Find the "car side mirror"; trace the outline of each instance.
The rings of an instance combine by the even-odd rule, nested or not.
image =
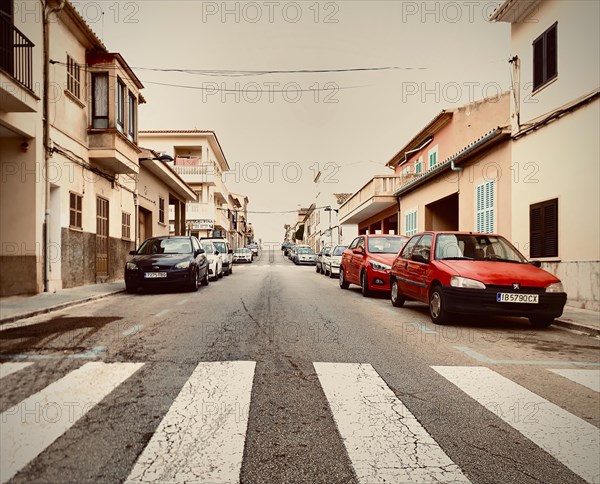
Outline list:
[[[233,254],[233,249],[229,249],[228,252],[228,254]]]
[[[130,252],[129,250],[129,255],[133,256],[136,255],[137,255],[137,251],[135,250],[131,250]]]
[[[214,253],[215,256],[218,256],[219,254],[218,250],[217,252],[216,250]]]
[[[194,257],[197,257],[199,255],[205,254],[205,250],[203,249],[196,249],[196,251],[194,253]]]
[[[540,268],[541,266],[541,262],[538,260],[532,260],[534,261],[530,261],[530,264],[534,266],[535,267]]]
[[[364,254],[364,249],[361,247],[359,247],[354,249],[351,251],[355,254],[359,254],[360,255]]]

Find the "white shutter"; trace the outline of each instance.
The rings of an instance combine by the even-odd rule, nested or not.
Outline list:
[[[405,235],[410,236],[414,235],[417,231],[417,211],[415,210],[405,215]]]
[[[490,180],[476,187],[476,231],[484,233],[495,233],[495,180]]]

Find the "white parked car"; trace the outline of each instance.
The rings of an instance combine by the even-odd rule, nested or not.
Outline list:
[[[239,248],[234,251],[233,256],[233,262],[236,263],[242,262],[251,263],[253,260],[253,254],[250,249],[246,248]]]
[[[339,276],[339,270],[343,252],[348,247],[343,245],[335,246],[328,257],[324,257],[322,262],[324,271],[322,272],[331,278]]]
[[[201,242],[201,246],[204,250],[206,254],[208,261],[209,268],[208,273],[210,278],[216,280],[223,277],[223,261],[222,254],[217,250],[215,245],[212,241],[202,240]]]
[[[224,275],[232,274],[233,266],[233,251],[230,246],[229,242],[226,239],[220,238],[202,237],[201,242],[207,241],[213,243],[217,251],[221,254],[222,258],[222,262],[223,270]]]

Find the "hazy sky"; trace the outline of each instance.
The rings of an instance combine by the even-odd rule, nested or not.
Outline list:
[[[250,211],[260,212],[293,210],[311,204],[315,195],[314,177],[318,168],[327,175],[329,183],[322,186],[330,192],[354,192],[376,174],[392,173],[384,164],[442,109],[450,108],[509,89],[510,25],[486,21],[501,1],[337,1],[266,1],[226,2],[141,0],[136,2],[107,0],[72,2],[111,52],[120,52],[142,81],[147,103],[140,108],[140,129],[214,129],[233,172],[225,180],[230,191],[248,194]],[[284,223],[296,221],[294,214],[250,214],[257,237],[265,241],[282,241]],[[394,67],[394,69],[343,72],[267,73],[250,75],[239,71],[281,71],[363,69]],[[165,69],[201,71],[197,72],[170,72]]]

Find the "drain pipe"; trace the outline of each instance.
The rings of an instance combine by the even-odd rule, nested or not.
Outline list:
[[[40,0],[42,5],[43,13],[43,116],[43,143],[45,158],[45,171],[46,175],[44,178],[45,187],[44,244],[44,292],[50,292],[50,232],[49,234],[51,212],[50,207],[50,181],[48,176],[53,150],[51,146],[50,133],[49,104],[49,97],[48,93],[49,87],[50,44],[49,27],[49,18],[51,14],[56,13],[63,9],[65,4],[65,0],[61,0],[57,6],[47,9],[45,0]]]

